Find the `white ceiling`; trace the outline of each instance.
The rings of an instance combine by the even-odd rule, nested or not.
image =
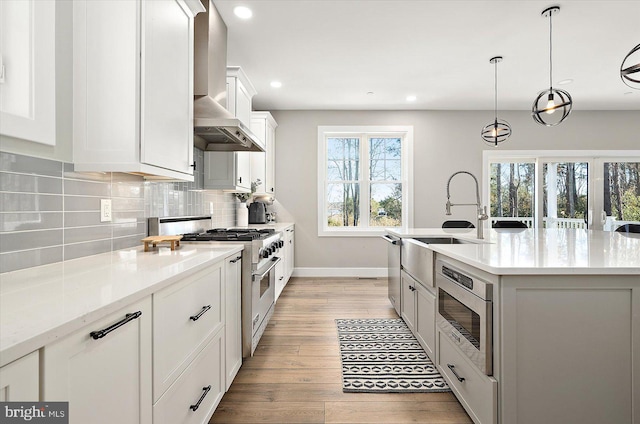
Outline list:
[[[527,1],[335,0],[213,0],[228,27],[228,64],[242,66],[258,92],[254,100],[254,109],[275,110],[300,109],[372,109],[493,110],[494,88],[494,66],[488,62],[491,57],[501,55],[505,60],[498,65],[499,110],[530,110],[535,96],[548,87],[549,69],[549,19],[541,16],[542,10],[555,4],[561,7],[560,14],[553,14],[553,87],[567,90],[574,98],[574,110],[640,110],[640,90],[633,90],[622,83],[619,72],[623,58],[640,40],[640,1]],[[236,5],[249,6],[254,14],[250,20],[241,20],[232,13]],[[278,89],[270,87],[271,80],[279,80],[284,85]],[[575,81],[571,84],[556,86],[556,82],[570,78]],[[407,102],[406,97],[411,94],[418,96],[416,102]]]

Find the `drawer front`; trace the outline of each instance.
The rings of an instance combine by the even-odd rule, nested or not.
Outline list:
[[[0,368],[0,402],[31,401],[39,401],[39,352],[35,351],[23,357]]]
[[[481,372],[461,353],[457,349],[444,333],[438,331],[438,369],[445,378],[456,396],[475,423],[488,424],[497,423],[497,382],[494,378],[486,376]],[[459,381],[458,377],[464,378],[464,382]],[[453,371],[449,366],[453,366]]]
[[[211,335],[222,328],[224,323],[224,309],[221,302],[224,292],[222,263],[211,267],[184,280],[166,288],[153,295],[153,314],[154,318],[153,333],[154,365],[153,369],[154,379],[154,400],[155,402],[183,371],[204,346]]]
[[[153,424],[200,424],[208,422],[224,393],[224,331],[219,331],[188,367],[184,374],[172,385],[153,407]],[[197,404],[197,410],[193,410]]]

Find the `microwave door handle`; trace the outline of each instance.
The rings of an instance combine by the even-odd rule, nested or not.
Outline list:
[[[258,270],[252,274],[254,281],[257,280],[261,280],[281,261],[281,257],[273,257],[273,258],[269,264],[264,266],[263,269],[268,268],[264,271],[260,270]]]

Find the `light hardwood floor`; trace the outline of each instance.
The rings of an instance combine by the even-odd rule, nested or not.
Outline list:
[[[373,394],[342,393],[341,366],[335,318],[398,318],[387,299],[387,284],[385,279],[324,279],[292,278],[277,302],[274,314],[253,357],[245,360],[229,391],[225,395],[209,423],[448,423],[468,423],[472,422],[452,393]]]

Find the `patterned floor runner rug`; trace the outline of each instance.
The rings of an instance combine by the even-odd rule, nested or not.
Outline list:
[[[450,391],[449,387],[402,319],[336,319],[341,353],[343,392],[384,393],[439,392]]]

